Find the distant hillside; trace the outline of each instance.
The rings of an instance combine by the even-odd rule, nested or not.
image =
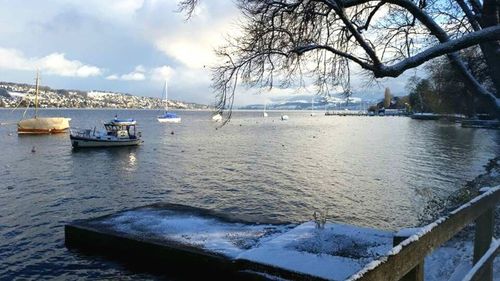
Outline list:
[[[346,99],[342,98],[330,97],[326,97],[314,96],[314,101],[313,105],[315,110],[322,110],[327,109],[327,110],[348,108],[353,109],[358,108],[363,105],[366,106],[374,101],[368,101],[360,99],[362,98],[352,97],[349,99],[349,103],[346,103]],[[312,96],[295,96],[287,98],[280,100],[276,100],[266,105],[266,108],[270,110],[310,110],[312,105],[311,100]],[[254,104],[241,107],[239,109],[248,109],[261,110],[264,108],[264,104]]]
[[[124,93],[104,91],[92,91],[88,92],[78,90],[54,89],[44,86],[40,86],[39,105],[42,108],[126,108],[149,109],[159,109],[164,107],[164,102],[159,98],[136,96],[130,94]],[[35,85],[7,82],[0,82],[0,107],[14,107],[18,105],[24,107],[30,102],[32,106],[34,101]],[[207,105],[171,100],[167,100],[169,108],[182,109],[209,109]]]

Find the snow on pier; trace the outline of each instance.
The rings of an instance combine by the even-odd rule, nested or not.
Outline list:
[[[172,204],[158,204],[120,212],[104,217],[76,222],[66,226],[66,245],[83,249],[91,248],[101,253],[105,251],[118,251],[120,255],[126,255],[147,258],[147,253],[140,253],[142,248],[149,251],[162,248],[169,250],[165,256],[150,252],[150,256],[165,263],[173,261],[176,255],[190,254],[190,259],[180,258],[176,260],[197,266],[197,260],[210,260],[210,267],[215,268],[220,264],[222,270],[237,272],[274,275],[292,279],[343,280],[359,270],[368,263],[392,249],[392,234],[389,232],[335,223],[326,223],[323,228],[317,228],[314,222],[307,222],[300,224],[261,221],[253,219],[228,216],[207,210]]]
[[[330,222],[320,227],[313,221],[298,224],[273,221],[265,221],[260,218],[227,215],[209,210],[174,204],[156,204],[120,212],[110,215],[93,219],[77,221],[65,226],[66,243],[68,247],[126,258],[134,261],[134,267],[138,263],[153,265],[153,270],[160,270],[170,273],[179,271],[200,277],[212,276],[219,280],[271,279],[276,280],[345,280],[376,266],[388,258],[396,254],[407,244],[424,235],[442,222],[444,218],[424,227],[402,230],[397,233]],[[425,280],[461,280],[472,266],[472,241],[454,240],[443,245],[425,257]],[[495,281],[500,279],[500,259],[494,262]],[[393,248],[393,241],[396,236],[410,237]],[[490,190],[468,204],[472,204],[496,190]],[[467,204],[457,210],[467,208]]]

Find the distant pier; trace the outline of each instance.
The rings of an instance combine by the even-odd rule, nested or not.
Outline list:
[[[370,111],[364,110],[350,110],[347,109],[343,110],[333,110],[327,111],[325,112],[325,116],[408,116],[408,114],[405,110],[391,109],[380,110],[377,112]]]

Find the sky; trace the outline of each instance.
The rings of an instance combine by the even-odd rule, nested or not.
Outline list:
[[[237,24],[240,14],[233,1],[225,0],[203,0],[191,20],[186,20],[185,14],[178,12],[177,0],[90,0],[82,1],[60,0],[0,0],[0,81],[34,83],[35,69],[40,69],[43,85],[54,88],[115,91],[150,97],[161,96],[164,81],[168,80],[169,98],[184,101],[211,104],[215,103],[215,94],[210,87],[211,79],[210,67],[218,63],[213,50],[223,44],[226,38],[237,32]],[[363,77],[352,79],[354,92],[359,96],[370,99],[382,98],[385,87],[390,87],[393,94],[404,95],[407,78],[413,73],[407,73],[402,78],[381,80],[377,83],[368,85]],[[294,94],[315,94],[307,89],[278,89],[268,92],[242,88],[236,95],[235,104],[240,105],[269,102]]]

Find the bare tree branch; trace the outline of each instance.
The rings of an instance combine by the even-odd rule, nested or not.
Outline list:
[[[484,5],[477,0],[445,0],[439,1],[427,0],[235,0],[245,19],[241,26],[243,35],[231,39],[217,54],[230,60],[214,68],[213,86],[218,93],[218,108],[221,112],[232,105],[237,82],[250,86],[262,88],[275,86],[277,80],[280,87],[302,84],[302,75],[314,77],[318,91],[328,95],[331,88],[341,87],[345,93],[350,92],[350,62],[354,62],[376,78],[387,77],[396,77],[408,70],[440,56],[446,55],[454,67],[461,73],[464,82],[473,93],[487,97],[496,108],[500,110],[500,26],[498,22],[499,9],[494,7],[495,0],[483,0]],[[473,74],[471,67],[460,56],[460,50],[480,46],[476,51],[483,56],[489,72],[487,80],[494,83],[480,82]],[[190,15],[199,0],[183,0],[180,5]]]

